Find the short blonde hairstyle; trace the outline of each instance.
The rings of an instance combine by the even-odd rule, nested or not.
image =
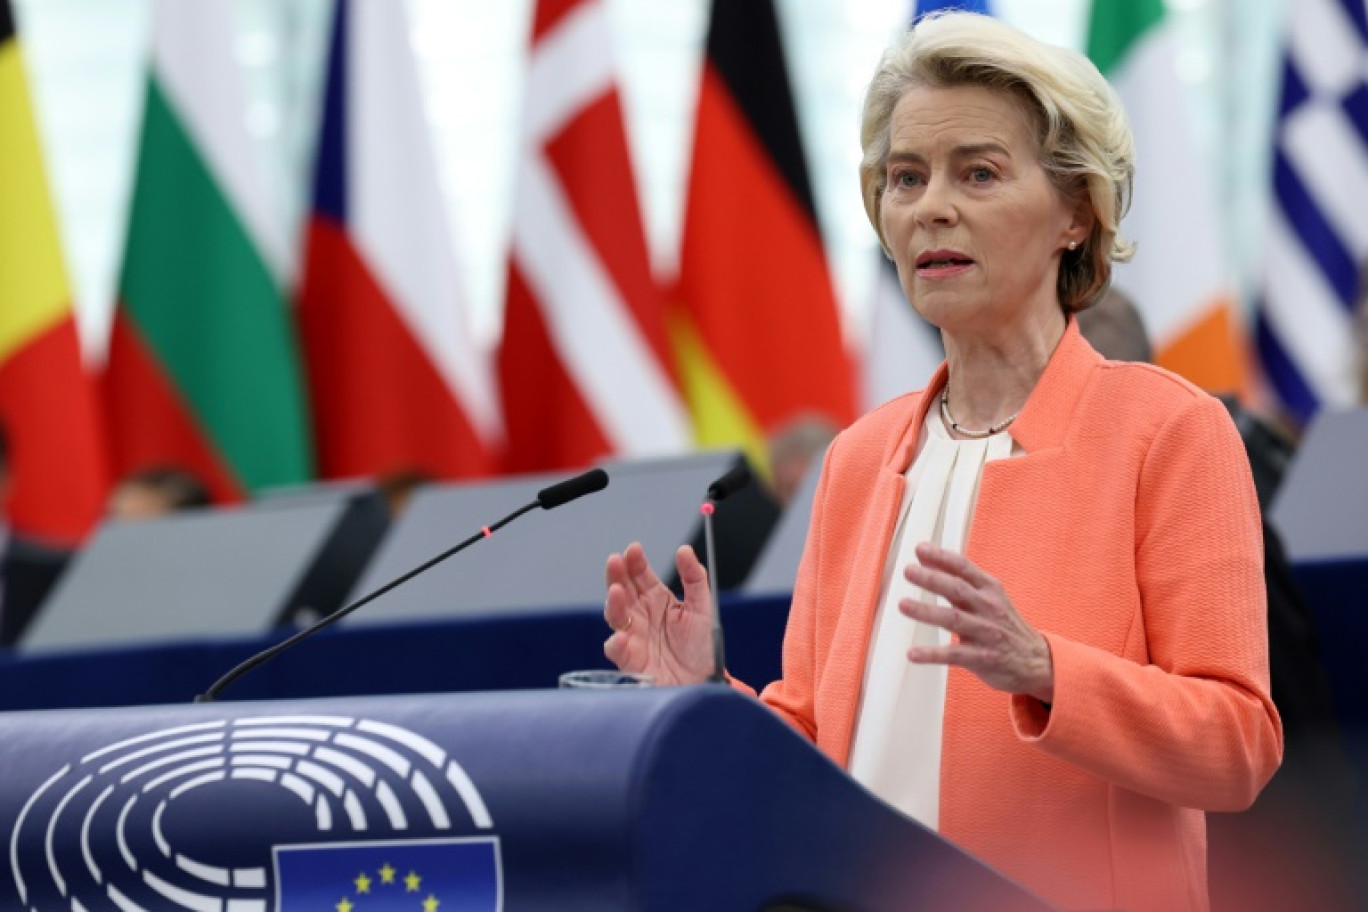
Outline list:
[[[1119,234],[1119,224],[1130,203],[1134,170],[1134,143],[1120,100],[1093,64],[1077,52],[1044,44],[991,17],[972,13],[951,12],[923,17],[884,53],[867,92],[862,113],[860,174],[865,209],[886,253],[891,255],[881,224],[881,205],[890,150],[890,124],[896,103],[912,88],[978,86],[1011,94],[1021,104],[1035,127],[1040,163],[1063,198],[1072,202],[1086,196],[1094,217],[1090,235],[1078,249],[1064,252],[1057,284],[1059,301],[1066,313],[1083,310],[1097,301],[1110,283],[1112,262],[1129,260],[1135,248]]]

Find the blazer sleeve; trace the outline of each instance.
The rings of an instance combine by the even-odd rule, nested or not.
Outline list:
[[[1233,811],[1248,808],[1281,762],[1282,727],[1270,693],[1262,535],[1258,504],[1242,442],[1223,408],[1215,398],[1195,396],[1167,420],[1153,439],[1140,471],[1136,501],[1135,567],[1141,599],[1147,664],[1047,633],[1055,674],[1055,699],[1050,710],[1030,697],[1013,696],[1010,710],[1018,734],[1047,752],[1128,789],[1178,805],[1212,811]]]

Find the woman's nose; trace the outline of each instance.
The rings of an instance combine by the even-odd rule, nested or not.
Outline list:
[[[947,180],[931,178],[916,202],[915,217],[921,226],[953,224],[957,217],[957,212]]]

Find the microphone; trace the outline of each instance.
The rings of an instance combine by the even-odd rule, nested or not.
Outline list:
[[[715,683],[725,683],[725,655],[723,631],[721,624],[717,566],[714,541],[713,518],[717,503],[749,484],[751,473],[743,460],[711,484],[707,490],[707,498],[700,510],[703,516],[708,574],[712,599],[713,670],[708,680]]]
[[[324,628],[482,539],[489,538],[492,534],[533,509],[549,510],[605,488],[610,480],[602,468],[597,468],[540,490],[534,500],[426,562],[318,621],[281,642],[258,653],[236,666],[195,699],[196,703],[214,702],[222,691],[239,678]]]
[[[723,500],[747,485],[752,477],[747,465],[743,462],[738,464],[711,484],[707,490],[707,496],[715,503]]]
[[[546,510],[552,509],[591,493],[602,490],[608,485],[609,479],[607,473],[600,467],[540,490],[537,495],[537,505]]]

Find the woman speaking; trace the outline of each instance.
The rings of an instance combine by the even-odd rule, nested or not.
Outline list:
[[[884,55],[868,91],[863,111],[861,180],[867,212],[913,308],[941,331],[947,358],[925,387],[867,414],[835,439],[825,458],[784,641],[783,676],[759,697],[879,797],[1060,906],[1173,912],[1208,909],[1204,812],[1248,807],[1280,762],[1281,726],[1269,690],[1259,511],[1243,447],[1222,403],[1160,368],[1104,360],[1081,338],[1073,315],[1098,299],[1130,247],[1117,233],[1133,179],[1133,142],[1117,97],[1085,57],[1037,42],[988,17],[957,13],[923,19]],[[634,545],[607,560],[606,655],[618,665],[668,684],[702,682],[711,670],[710,599],[704,569],[689,548],[676,555],[685,600],[675,600]]]

